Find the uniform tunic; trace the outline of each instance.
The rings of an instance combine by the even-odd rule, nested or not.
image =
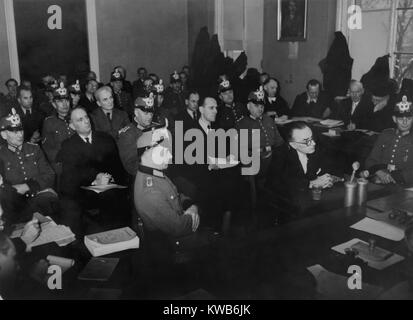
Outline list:
[[[229,107],[222,104],[219,106],[218,111],[216,122],[218,128],[221,128],[225,130],[228,130],[232,128],[235,128],[237,123],[243,119],[247,114],[247,111],[244,105],[238,103],[234,103],[232,107]]]
[[[131,123],[124,128],[119,131],[119,137],[117,143],[120,157],[123,167],[127,171],[129,175],[135,176],[137,172],[139,160],[137,150],[137,139],[141,136],[142,130],[137,127],[136,123]]]
[[[55,175],[52,169],[49,165],[42,151],[38,145],[30,143],[23,143],[21,150],[8,146],[0,146],[0,163],[3,163],[4,167],[0,169],[6,182],[10,183],[11,185],[22,184],[27,184],[30,189],[29,193],[33,196],[39,192],[48,188],[52,188],[54,181]]]
[[[175,186],[168,177],[163,174],[163,172],[142,166],[139,166],[135,182],[134,197],[135,205],[138,212],[143,221],[146,228],[150,231],[160,231],[170,236],[176,237],[180,237],[192,234],[192,219],[190,215],[184,215],[181,199]]]
[[[69,123],[69,119],[66,120],[61,118],[57,116],[51,116],[45,119],[42,132],[43,137],[42,142],[42,147],[50,163],[55,163],[57,154],[59,151],[63,142],[74,134],[74,130],[70,128]]]
[[[374,173],[380,170],[388,170],[396,181],[396,182],[404,184],[409,184],[413,183],[413,159],[411,155],[413,155],[413,133],[403,136],[397,129],[385,129],[378,138],[375,145],[366,161],[366,166],[370,173]]]

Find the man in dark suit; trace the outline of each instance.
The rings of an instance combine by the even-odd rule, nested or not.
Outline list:
[[[393,111],[397,102],[395,95],[391,94],[389,84],[385,82],[377,85],[372,88],[372,102],[374,106],[372,115],[369,120],[368,125],[368,129],[377,132],[381,132],[386,129],[395,128],[395,124],[392,117],[393,115]]]
[[[124,198],[125,193],[118,189],[107,190],[98,194],[92,191],[80,189],[83,186],[89,186],[93,185],[102,186],[112,183],[122,184],[124,181],[124,172],[119,157],[115,141],[111,136],[103,132],[92,131],[91,123],[87,114],[83,108],[76,108],[71,111],[70,118],[70,126],[77,132],[68,139],[63,142],[62,147],[57,156],[57,161],[62,163],[62,173],[60,181],[60,190],[63,204],[62,215],[65,223],[80,232],[80,217],[83,209],[92,209],[99,208],[100,215],[106,223],[123,212],[119,205],[127,202]]]
[[[293,122],[287,126],[287,142],[274,151],[273,161],[271,171],[271,178],[268,179],[270,186],[275,192],[275,194],[280,194],[294,200],[294,196],[299,193],[314,188],[327,188],[333,185],[332,177],[328,173],[328,165],[325,158],[316,147],[312,131],[305,122]]]
[[[198,92],[194,90],[190,90],[192,91],[189,91],[186,99],[185,98],[186,109],[182,111],[175,117],[175,121],[182,121],[183,125],[183,131],[185,132],[189,129],[193,128],[197,124],[199,117],[199,101],[200,97]]]
[[[146,68],[142,67],[140,67],[139,69],[138,67],[137,73],[138,79],[133,82],[132,87],[132,95],[135,100],[138,96],[138,93],[141,92],[144,86],[144,79],[148,78],[147,77],[147,72]]]
[[[94,110],[98,109],[98,104],[97,106],[96,100],[94,96],[95,93],[98,88],[98,83],[95,79],[91,79],[87,81],[85,88],[85,92],[81,97],[79,102],[79,106],[83,107],[89,113],[93,112]]]
[[[331,114],[330,107],[332,102],[324,92],[321,92],[321,85],[319,81],[313,79],[309,81],[306,87],[307,91],[297,96],[293,105],[291,112],[291,117],[310,117],[322,119],[322,118],[326,118]]]
[[[16,110],[17,114],[18,113],[23,124],[24,133],[25,141],[29,141],[33,143],[38,143],[41,139],[41,130],[43,123],[44,118],[45,118],[44,114],[34,107],[33,102],[33,98],[31,89],[26,87],[19,87],[18,92],[18,98],[19,106]]]
[[[287,103],[283,97],[281,97],[280,92],[281,88],[278,80],[274,78],[268,78],[264,84],[265,96],[265,101],[264,110],[267,115],[271,117],[277,117],[275,118],[284,117],[288,118],[289,114],[290,114],[290,110]]]
[[[373,109],[374,107],[371,101],[371,99],[364,94],[364,88],[362,83],[358,81],[353,80],[350,84],[350,98],[345,99],[340,102],[335,115],[332,118],[343,121],[348,130],[361,129],[367,129],[369,125],[369,122],[373,113]]]
[[[104,86],[97,90],[95,94],[96,99],[99,109],[97,109],[91,113],[92,122],[93,122],[95,130],[105,132],[109,134],[117,141],[119,135],[119,131],[130,123],[128,115],[125,111],[114,108],[114,101],[111,88],[107,86]]]

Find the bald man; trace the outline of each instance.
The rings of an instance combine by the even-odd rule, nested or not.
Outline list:
[[[350,84],[349,93],[350,97],[340,102],[338,107],[337,112],[334,118],[340,120],[344,122],[346,127],[350,130],[361,129],[368,129],[369,125],[369,121],[373,112],[374,106],[370,99],[364,94],[364,90],[363,85],[361,82],[353,80]]]

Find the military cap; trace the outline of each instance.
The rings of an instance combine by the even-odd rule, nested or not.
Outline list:
[[[143,111],[155,113],[154,106],[154,100],[153,93],[150,93],[148,97],[138,97],[135,101],[135,108],[137,108]]]
[[[399,117],[409,117],[413,116],[412,103],[408,101],[407,96],[403,96],[402,99],[402,101],[396,104],[394,111],[394,116]]]
[[[174,73],[170,75],[170,83],[182,82],[181,81],[180,77],[177,71],[174,71]]]
[[[166,125],[155,125],[151,127],[147,128],[143,130],[141,135],[137,141],[137,149],[140,150],[144,149],[147,150],[152,148],[158,145],[161,145],[167,148],[171,149],[172,146],[171,135],[170,131],[167,129],[168,123],[166,119]]]
[[[69,87],[69,92],[73,94],[81,94],[81,89],[80,87],[79,80],[76,80],[76,83],[71,84]]]
[[[264,105],[264,100],[265,94],[262,86],[260,86],[257,90],[250,93],[248,97],[248,102],[253,102],[251,103],[257,104]]]
[[[64,83],[62,82],[61,81],[59,88],[55,89],[53,93],[53,98],[56,100],[65,99],[69,99],[69,95],[68,90],[64,87]]]
[[[232,88],[230,81],[226,79],[221,79],[223,80],[219,83],[218,88],[218,92],[219,94],[233,89]]]
[[[117,69],[115,69],[111,74],[110,82],[111,80],[111,82],[116,81],[122,81],[124,80],[122,75],[120,71]]]
[[[23,130],[22,122],[21,121],[20,116],[19,116],[14,108],[12,108],[11,113],[11,114],[0,119],[0,131],[8,130],[9,131],[19,131]]]

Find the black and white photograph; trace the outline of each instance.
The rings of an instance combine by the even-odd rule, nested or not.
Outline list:
[[[2,307],[10,301],[134,300],[133,308],[155,319],[182,318],[213,319],[220,315],[259,319],[280,300],[412,300],[413,292],[413,0],[1,0],[0,5],[0,301]]]

